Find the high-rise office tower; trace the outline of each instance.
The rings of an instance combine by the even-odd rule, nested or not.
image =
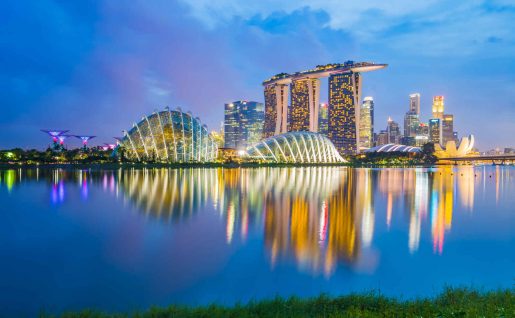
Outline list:
[[[443,115],[442,126],[442,145],[447,145],[445,144],[449,141],[454,140],[454,130],[453,123],[454,119],[453,115],[449,114],[445,114]]]
[[[263,138],[270,137],[279,134],[287,132],[288,122],[288,104],[289,84],[274,82],[266,85],[264,90],[265,104],[265,115],[263,133]]]
[[[238,139],[239,139],[240,133],[239,112],[237,104],[233,103],[227,103],[224,107],[224,147],[229,148],[236,148]]]
[[[419,128],[420,124],[419,115],[413,112],[410,111],[405,114],[404,121],[404,136],[407,137],[415,137],[418,133]]]
[[[224,137],[224,147],[229,148],[239,149],[243,150],[248,146],[261,140],[263,134],[264,112],[264,108],[262,103],[247,101],[236,101],[236,102],[225,104]]]
[[[328,132],[328,104],[324,103],[321,103],[319,109],[319,117],[318,132],[327,136]]]
[[[350,155],[358,152],[358,132],[360,115],[359,113],[360,109],[359,104],[361,92],[361,77],[359,73],[351,73],[337,74],[330,75],[329,80],[329,129],[328,136],[340,153]]]
[[[420,95],[419,93],[409,94],[410,103],[409,108],[409,112],[419,115],[420,115]]]
[[[444,109],[444,96],[434,96],[433,99],[432,110],[433,118],[439,119],[443,119]]]
[[[437,143],[441,143],[442,141],[442,128],[441,119],[435,118],[429,120],[429,141],[436,144]]]
[[[418,146],[422,146],[428,142],[429,140],[429,125],[426,123],[420,123],[418,128],[418,132],[415,138],[415,145]]]
[[[379,146],[388,144],[388,131],[386,130],[381,130],[377,136],[376,143],[375,141],[375,146]]]
[[[388,121],[387,127],[388,139],[388,143],[399,144],[400,142],[401,137],[400,128],[398,123],[389,118]]]
[[[301,79],[296,79],[292,81],[291,88],[290,124],[289,129],[291,131],[307,131],[318,132],[318,123],[320,79],[316,78],[303,78]]]
[[[360,122],[359,120],[360,126],[359,133],[360,145],[360,149],[365,149],[373,147],[373,137],[374,115],[374,102],[372,97],[365,97],[361,105],[360,114]]]

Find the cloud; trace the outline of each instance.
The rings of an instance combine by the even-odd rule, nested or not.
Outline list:
[[[218,128],[223,116],[223,103],[241,99],[263,101],[261,82],[275,73],[299,71],[320,64],[349,60],[367,60],[390,63],[388,70],[365,75],[364,94],[373,95],[377,104],[377,120],[393,114],[400,123],[407,101],[407,95],[415,90],[422,92],[426,110],[432,95],[447,94],[451,111],[460,116],[457,120],[471,131],[477,116],[485,116],[484,107],[511,114],[515,71],[513,30],[509,27],[515,11],[509,2],[400,1],[369,1],[359,4],[348,1],[229,1],[179,0],[133,1],[128,6],[125,1],[109,0],[58,3],[48,0],[23,2],[7,0],[0,3],[0,17],[5,27],[0,29],[0,84],[4,89],[0,91],[2,114],[0,118],[0,136],[14,135],[18,138],[0,138],[0,147],[45,145],[48,141],[38,128],[72,129],[74,133],[98,135],[94,143],[109,142],[145,114],[167,106],[190,110],[211,128]],[[494,116],[505,135],[509,133],[508,116]],[[494,135],[482,132],[477,135],[481,140],[495,140]]]

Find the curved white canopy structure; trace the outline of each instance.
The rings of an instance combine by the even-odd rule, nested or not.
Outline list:
[[[269,162],[284,163],[336,163],[345,162],[329,139],[323,135],[318,133],[303,131],[291,132],[274,136],[266,139],[246,149],[249,157]]]

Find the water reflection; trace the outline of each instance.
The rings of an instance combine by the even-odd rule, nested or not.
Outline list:
[[[461,166],[432,169],[354,169],[338,167],[218,169],[143,169],[87,170],[37,169],[0,171],[0,188],[11,192],[22,182],[43,181],[48,184],[50,204],[63,204],[70,193],[78,193],[84,201],[94,194],[93,187],[111,194],[129,204],[148,217],[176,224],[208,209],[215,210],[224,220],[226,243],[245,242],[251,232],[262,233],[268,258],[272,267],[283,261],[293,261],[300,270],[330,276],[340,264],[358,269],[364,266],[373,267],[373,261],[362,259],[372,255],[366,251],[374,250],[374,229],[380,224],[389,230],[395,222],[407,228],[407,251],[415,254],[419,249],[423,232],[430,231],[433,252],[441,255],[444,251],[445,240],[453,225],[453,212],[458,204],[466,211],[473,211],[475,188],[495,181],[496,201],[501,196],[510,176],[508,169]]]

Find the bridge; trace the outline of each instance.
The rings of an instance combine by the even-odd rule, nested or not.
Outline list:
[[[490,162],[495,165],[504,165],[515,164],[515,154],[504,154],[500,155],[495,155],[475,156],[463,157],[459,157],[437,158],[438,162],[447,161],[455,162],[453,163],[458,165],[458,162],[466,162],[470,163],[475,162],[483,162],[487,163]]]

